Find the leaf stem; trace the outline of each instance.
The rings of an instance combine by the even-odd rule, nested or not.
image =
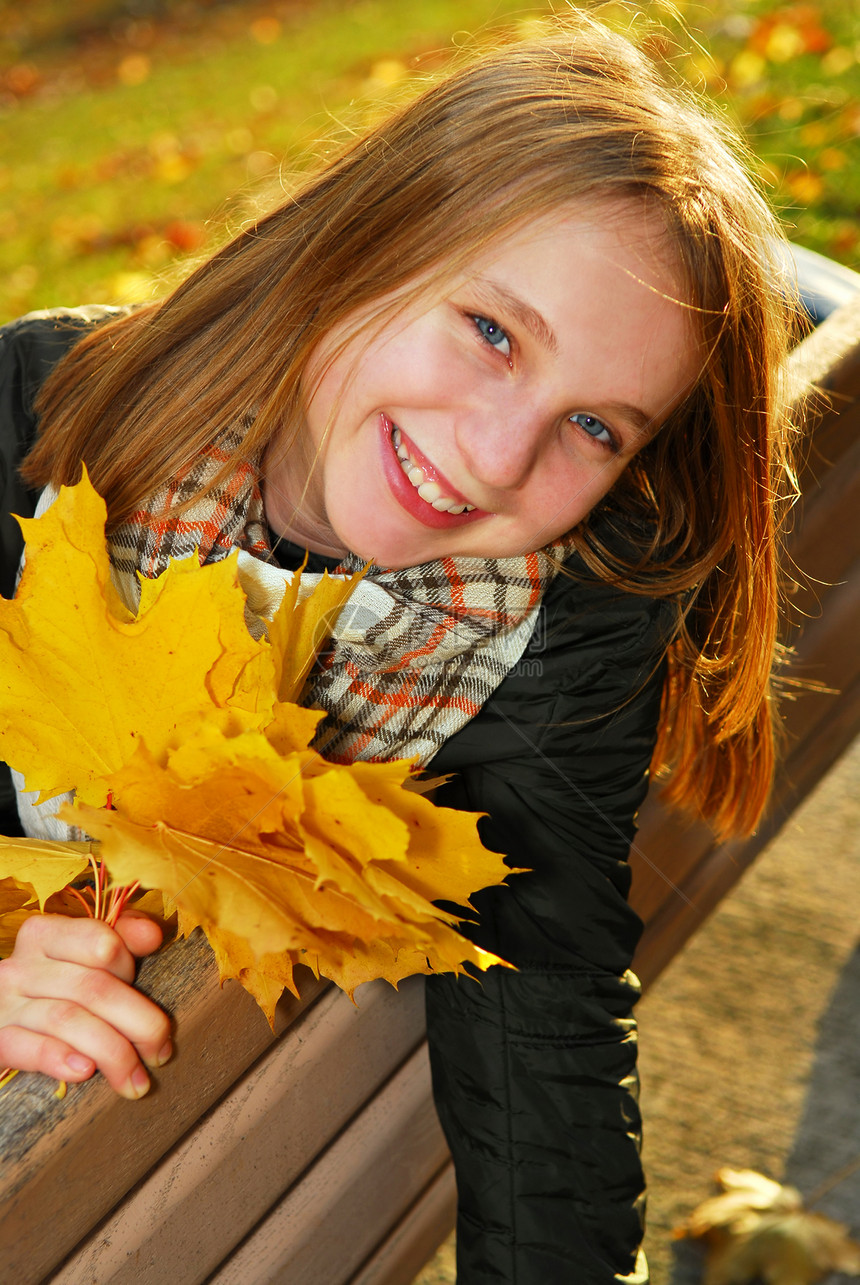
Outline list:
[[[0,1089],[5,1088],[18,1073],[18,1069],[8,1067],[0,1070]]]
[[[104,919],[111,927],[115,927],[117,922],[129,900],[140,887],[139,881],[135,881],[131,884],[123,886],[114,886],[110,891],[110,897]]]
[[[91,918],[102,920],[110,926],[115,927],[129,900],[140,887],[139,880],[127,885],[108,886],[108,873],[104,862],[90,854],[89,861],[93,876],[93,888],[84,890],[92,894],[94,908],[90,908],[84,896],[69,884],[68,891],[78,898]]]
[[[79,890],[68,884],[67,891],[70,893],[82,904],[88,917],[94,918],[93,912],[88,902]],[[88,887],[85,891],[91,891]]]

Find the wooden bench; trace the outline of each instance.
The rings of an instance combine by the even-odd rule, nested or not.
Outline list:
[[[115,1097],[99,1077],[56,1100],[49,1082],[21,1074],[0,1097],[0,1134],[3,1150],[0,1279],[22,1285],[38,1282],[230,1283],[287,1282],[304,1285],[407,1285],[454,1223],[455,1192],[450,1160],[431,1103],[421,980],[412,979],[397,994],[382,982],[359,989],[357,1009],[340,992],[305,975],[301,1001],[282,1000],[275,1038],[251,999],[234,983],[221,990],[206,943],[193,938],[144,963],[139,983],[174,1014],[177,1054],[143,1101],[131,1104]],[[802,692],[786,708],[787,748],[769,817],[754,840],[719,846],[705,826],[684,826],[649,798],[633,855],[635,904],[647,923],[637,965],[646,984],[657,975],[851,740],[860,726],[860,568],[860,296],[825,322],[795,353],[793,366],[800,390],[810,381],[824,391],[798,394],[803,415],[815,424],[791,552],[806,575],[795,596],[795,676],[814,680],[823,690]]]

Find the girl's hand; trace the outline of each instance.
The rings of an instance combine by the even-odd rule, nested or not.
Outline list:
[[[115,931],[102,921],[53,915],[34,915],[19,930],[13,955],[0,963],[0,1066],[40,1072],[60,1080],[77,1082],[91,1077],[98,1068],[117,1092],[130,1100],[144,1096],[151,1082],[142,1062],[154,1068],[163,1065],[172,1054],[169,1019],[153,1002],[134,989],[135,957],[148,954],[159,946],[162,932],[156,923],[142,916],[122,915]]]

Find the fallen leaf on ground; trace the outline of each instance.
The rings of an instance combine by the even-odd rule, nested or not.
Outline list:
[[[748,1285],[762,1279],[769,1285],[811,1285],[833,1271],[860,1276],[860,1245],[850,1239],[848,1227],[821,1215],[803,1209],[801,1194],[792,1186],[783,1186],[754,1171],[719,1170],[715,1178],[723,1192],[702,1202],[690,1215],[677,1234],[704,1241],[708,1249],[704,1285]]]

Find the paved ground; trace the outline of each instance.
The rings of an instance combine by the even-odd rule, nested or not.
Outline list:
[[[702,1260],[695,1246],[673,1239],[672,1230],[712,1189],[712,1175],[719,1166],[748,1167],[794,1183],[809,1198],[860,1155],[860,746],[858,741],[648,994],[639,1009],[646,1161],[650,1190],[647,1248],[654,1285],[700,1285]],[[860,1162],[855,1170],[820,1198],[815,1208],[849,1224],[860,1239]],[[414,1285],[440,1285],[454,1281],[453,1245],[448,1242]],[[832,1276],[832,1285],[850,1278]]]
[[[700,1280],[700,1258],[692,1246],[671,1240],[671,1229],[710,1191],[713,1171],[721,1165],[752,1168],[794,1183],[808,1198],[860,1153],[860,744],[858,740],[639,1006],[643,1100],[647,1126],[645,1157],[651,1191],[647,1248],[655,1285],[693,1285]],[[848,1223],[860,1238],[860,1167],[822,1198],[815,1208]]]

